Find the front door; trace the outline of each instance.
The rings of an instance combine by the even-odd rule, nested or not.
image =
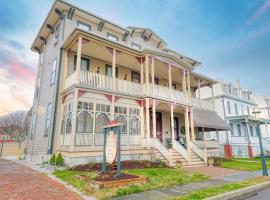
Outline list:
[[[176,137],[175,138],[178,142],[180,138],[179,131],[179,122],[177,117],[174,117],[174,133]]]
[[[156,112],[156,137],[161,141],[159,142],[163,142],[162,131],[162,113],[160,112]]]

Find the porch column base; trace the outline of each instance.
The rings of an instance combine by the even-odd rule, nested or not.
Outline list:
[[[225,158],[233,158],[232,147],[231,145],[227,144],[224,145]]]
[[[254,156],[253,147],[250,145],[248,146],[249,158],[254,158]]]

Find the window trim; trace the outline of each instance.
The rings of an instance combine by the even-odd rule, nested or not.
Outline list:
[[[119,41],[119,37],[111,33],[107,32],[107,38],[112,41]],[[117,39],[115,40],[108,37],[110,37]]]
[[[44,131],[44,136],[48,136],[48,133],[51,125],[52,109],[52,104],[50,101],[47,105],[46,117],[45,118],[45,122],[44,126],[45,124]],[[50,111],[49,113],[49,109],[50,107]]]
[[[108,68],[111,68],[112,71],[112,65],[108,64],[105,64],[105,76],[111,77],[113,76],[108,76]],[[118,67],[116,67],[116,73],[115,77],[118,78]]]
[[[81,62],[83,60],[87,61],[87,71],[90,71],[90,59],[85,57],[82,57],[81,55]],[[73,70],[72,74],[74,71],[76,71],[77,57],[77,55],[74,55]],[[81,71],[81,67],[80,65],[80,69]]]
[[[92,30],[92,26],[90,24],[83,22],[79,20],[77,20],[77,27],[85,31],[91,32],[90,31]],[[87,29],[89,30],[85,30],[83,27],[82,29],[79,25],[81,24],[89,28]]]
[[[56,74],[57,62],[57,58],[55,58],[52,63],[51,75],[50,80],[50,86],[54,85],[56,80]],[[54,73],[54,77],[52,80],[53,75]],[[55,68],[54,66],[55,63]]]
[[[131,47],[137,50],[141,50],[142,48],[143,47],[139,44],[134,42],[131,42]],[[137,47],[139,48],[136,48]]]

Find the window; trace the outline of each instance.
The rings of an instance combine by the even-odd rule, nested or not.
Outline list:
[[[241,105],[241,110],[243,116],[244,114],[244,110],[243,105]]]
[[[175,83],[172,83],[172,89],[176,90],[177,87]]]
[[[249,126],[250,131],[250,135],[253,136],[254,136],[253,127],[251,126]]]
[[[45,122],[45,133],[44,134],[45,136],[48,135],[48,131],[50,127],[51,123],[52,108],[52,103],[49,103],[47,107],[47,110]]]
[[[92,133],[93,131],[93,118],[91,114],[85,111],[83,111],[79,113],[77,117],[77,133]]]
[[[30,135],[30,139],[33,139],[33,136],[35,132],[36,122],[36,113],[34,113],[33,116],[31,126],[30,132],[31,130]]]
[[[36,92],[35,97],[37,98],[39,94],[40,84],[40,77],[38,77],[37,82],[36,88]]]
[[[228,100],[227,103],[228,114],[231,114],[231,109],[230,102]]]
[[[109,113],[110,111],[110,105],[100,104],[97,103],[96,106],[96,111],[99,112],[105,112]]]
[[[118,114],[122,114],[126,115],[127,113],[127,108],[126,107],[116,106],[115,107],[115,113]]]
[[[132,82],[139,83],[140,83],[140,78],[141,80],[140,75],[140,73],[133,71],[132,72],[131,76]]]
[[[127,133],[126,126],[127,128],[127,123],[126,118],[122,115],[117,115],[115,118],[116,121],[122,124],[123,124],[122,129],[122,133],[125,134]]]
[[[43,46],[40,51],[40,65],[42,65],[44,60],[44,46]]]
[[[56,69],[57,61],[55,58],[52,65],[51,76],[51,82],[50,83],[51,85],[55,83],[56,75]]]
[[[238,115],[238,107],[237,103],[234,104],[235,108],[235,115]]]
[[[237,124],[238,135],[241,136],[242,135],[241,130],[241,125],[239,124]]]
[[[90,25],[80,21],[77,21],[77,27],[83,30],[90,32],[91,30],[91,26]]]
[[[60,23],[55,27],[54,34],[54,45],[56,45],[59,41],[59,37],[60,27]]]
[[[89,59],[81,57],[81,64],[80,68],[81,70],[85,70],[89,71],[89,63],[90,63]],[[77,60],[77,56],[75,54],[74,59],[74,64],[73,71],[77,70],[76,69]]]
[[[256,136],[258,136],[259,138],[260,133],[260,129],[257,125],[256,130]]]
[[[66,134],[71,134],[72,128],[72,112],[69,112],[66,120],[66,132],[65,130]]]
[[[112,66],[108,64],[106,64],[106,67],[105,72],[106,76],[112,77]],[[118,67],[116,67],[116,78],[118,78]]]
[[[100,134],[104,133],[103,132],[103,126],[107,125],[110,120],[109,119],[108,115],[104,113],[99,113],[96,115],[95,126],[95,133]]]
[[[230,128],[232,137],[234,134],[234,128],[232,123],[230,123]]]
[[[139,119],[136,117],[132,117],[130,120],[130,134],[133,135],[139,135],[140,130],[140,126]]]
[[[107,33],[107,38],[113,41],[117,41],[120,39],[118,37],[110,33]]]
[[[133,48],[139,50],[141,50],[141,45],[137,44],[138,43],[131,42],[132,49]]]
[[[247,115],[250,115],[250,109],[248,105],[247,108]]]

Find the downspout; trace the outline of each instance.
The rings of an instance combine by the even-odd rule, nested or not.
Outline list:
[[[55,132],[56,122],[57,112],[58,104],[59,94],[60,82],[61,72],[62,60],[63,48],[61,48],[60,51],[60,56],[58,66],[58,73],[56,89],[55,98],[55,104],[54,109],[53,122],[51,136],[50,147],[48,151],[49,154],[52,154],[53,150],[54,140]]]

